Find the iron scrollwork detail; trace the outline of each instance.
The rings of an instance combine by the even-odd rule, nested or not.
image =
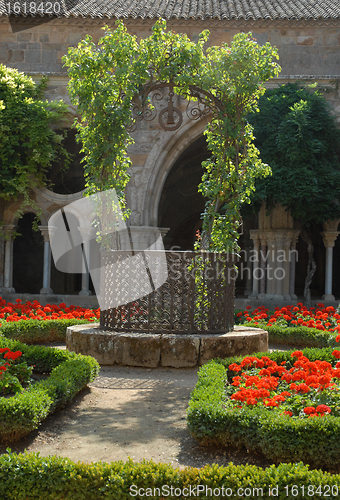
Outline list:
[[[158,83],[153,86],[150,82],[144,85],[143,89],[138,96],[136,96],[132,103],[132,120],[128,130],[131,132],[135,131],[137,127],[137,123],[143,120],[147,121],[151,121],[155,119],[157,115],[157,103],[166,98],[168,101],[167,106],[158,111],[158,122],[164,131],[174,131],[180,128],[183,122],[183,113],[178,107],[174,106],[174,83]],[[189,95],[179,95],[180,98],[188,101],[186,109],[186,115],[191,120],[197,120],[209,114],[212,110],[209,100],[206,96],[197,89],[189,92]],[[168,87],[168,94],[166,97],[165,90]],[[195,105],[192,104],[194,99]]]

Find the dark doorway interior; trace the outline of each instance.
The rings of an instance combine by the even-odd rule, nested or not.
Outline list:
[[[205,200],[197,190],[203,174],[202,162],[211,156],[207,148],[205,137],[202,136],[189,146],[180,156],[173,166],[169,173],[164,185],[159,205],[158,226],[171,228],[163,241],[167,250],[175,246],[182,250],[192,250],[195,239],[195,233],[201,226],[201,214],[204,210]]]
[[[14,239],[13,248],[13,286],[18,293],[28,293],[37,294],[43,286],[43,263],[44,241],[40,231],[34,231],[32,226],[35,216],[33,213],[26,213],[18,222],[18,227],[17,232],[21,234]]]
[[[52,183],[51,188],[55,193],[62,194],[72,194],[83,190],[85,186],[83,167],[81,162],[84,156],[84,154],[80,152],[81,144],[76,141],[76,131],[68,128],[66,137],[63,141],[63,145],[67,151],[71,156],[71,160],[68,168],[65,168],[64,160],[60,158],[53,162],[52,166],[48,174],[48,178]],[[58,133],[63,133],[65,132],[59,129]]]
[[[315,298],[320,298],[325,292],[325,246],[324,246],[321,234],[322,230],[322,225],[312,224],[308,229],[314,248],[314,258],[316,265],[316,271],[313,277],[311,285],[311,296]],[[303,296],[305,280],[306,278],[308,261],[307,244],[302,239],[300,235],[296,246],[298,259],[296,263],[295,282],[295,292],[298,297]]]

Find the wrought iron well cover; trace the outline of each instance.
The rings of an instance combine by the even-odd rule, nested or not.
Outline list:
[[[138,296],[137,300],[131,300],[123,305],[101,311],[100,320],[101,328],[122,332],[179,333],[220,333],[232,331],[234,323],[234,309],[235,277],[234,262],[230,254],[184,251],[158,251],[152,250],[133,254],[129,251],[119,251],[103,252],[103,259],[101,285],[107,303],[114,303],[115,295],[119,295],[118,303],[122,304],[125,297]],[[161,274],[161,261],[166,262],[167,276],[161,287],[157,285],[157,265]],[[149,272],[152,265],[153,272]]]

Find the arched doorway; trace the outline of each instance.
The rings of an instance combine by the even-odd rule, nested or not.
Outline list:
[[[195,233],[201,226],[201,214],[204,210],[205,200],[198,191],[198,186],[201,181],[203,171],[201,163],[210,156],[204,136],[202,136],[197,139],[189,146],[185,150],[175,162],[168,175],[164,184],[158,210],[158,226],[171,228],[164,239],[165,248],[169,249],[176,246],[181,250],[192,250],[195,239]]]

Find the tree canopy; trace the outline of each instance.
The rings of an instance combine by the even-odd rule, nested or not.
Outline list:
[[[340,133],[328,103],[319,91],[311,91],[295,83],[280,86],[276,89],[268,90],[259,100],[259,113],[251,115],[249,119],[253,126],[256,139],[255,144],[259,148],[262,160],[269,163],[272,169],[272,176],[265,179],[256,180],[256,191],[254,198],[257,202],[265,201],[269,210],[278,202],[288,208],[292,216],[302,225],[313,222],[320,223],[340,217]]]
[[[266,91],[259,101],[259,113],[250,115],[249,120],[253,125],[256,138],[256,144],[260,150],[261,158],[270,164],[272,169],[272,176],[265,179],[257,179],[256,184],[256,191],[253,197],[255,204],[261,204],[264,200],[269,211],[278,203],[287,208],[301,229],[301,236],[306,243],[309,258],[304,293],[308,305],[310,298],[310,287],[316,266],[313,256],[314,249],[308,228],[312,223],[323,223],[340,217],[340,133],[330,107],[322,94],[294,83],[283,85],[275,89]]]
[[[121,200],[121,206],[125,209],[124,190],[129,178],[128,168],[131,164],[126,149],[133,141],[129,131],[132,119],[132,105],[137,105],[141,111],[150,104],[150,94],[161,84],[170,84],[176,94],[192,101],[199,101],[211,110],[211,120],[206,130],[206,135],[212,158],[202,163],[205,170],[199,189],[208,200],[203,217],[203,233],[202,244],[209,250],[226,250],[235,249],[240,221],[239,210],[241,203],[249,200],[256,177],[268,175],[271,169],[260,160],[258,152],[253,143],[252,128],[246,121],[247,114],[256,108],[258,99],[265,91],[262,83],[278,74],[277,51],[267,43],[260,47],[250,34],[238,33],[230,46],[223,44],[218,47],[205,47],[209,34],[207,30],[200,34],[197,43],[190,40],[187,35],[167,31],[165,21],[159,20],[153,28],[151,36],[138,42],[136,37],[129,34],[121,21],[113,32],[109,28],[96,46],[89,35],[64,57],[70,79],[69,90],[72,102],[77,105],[81,118],[76,123],[83,146],[85,175],[88,193],[115,188]]]
[[[41,99],[46,83],[46,78],[41,79],[40,84],[35,84],[32,78],[14,69],[0,65],[0,197],[7,200],[23,196],[24,205],[32,206],[32,201],[30,195],[31,188],[38,185],[43,185],[48,182],[46,175],[54,159],[60,154],[64,156],[66,163],[68,156],[61,143],[63,136],[53,131],[52,126],[63,121],[66,117],[67,105],[61,101],[50,102]]]

